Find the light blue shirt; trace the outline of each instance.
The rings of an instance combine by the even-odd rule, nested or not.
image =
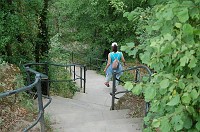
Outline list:
[[[112,52],[110,53],[111,63],[112,64],[115,59],[118,59],[120,61],[121,60],[122,52],[118,52],[118,50],[116,53]]]

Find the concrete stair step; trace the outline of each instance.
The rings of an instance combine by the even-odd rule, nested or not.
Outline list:
[[[68,112],[73,111],[89,111],[87,110],[91,111],[108,110],[109,112],[110,108],[109,106],[98,105],[96,104],[92,104],[79,100],[77,100],[66,98],[61,97],[57,96],[52,96],[52,101],[50,105],[45,109],[48,111],[54,111],[56,113],[62,113],[62,111],[67,111],[65,112],[70,111]]]
[[[52,115],[51,118],[58,123],[63,123],[59,121],[64,121],[64,124],[65,122],[67,126],[72,126],[74,124],[88,122],[99,121],[108,120],[121,119],[125,119],[129,118],[128,114],[127,116],[128,110],[116,110],[114,111],[77,111],[69,113],[70,112],[65,112],[58,114],[54,115],[54,116],[50,113]]]
[[[130,119],[118,119],[98,121],[86,122],[71,124],[72,125],[68,126],[61,124],[56,124],[54,127],[60,132],[142,132],[141,128],[142,128],[141,121],[142,123],[141,119],[134,119],[128,118]],[[67,122],[64,124],[68,124]]]
[[[73,98],[74,100],[78,100],[83,102],[90,103],[103,106],[110,107],[111,105],[111,96],[108,94],[106,94],[103,96],[96,94],[91,94],[76,92]]]
[[[97,93],[90,94],[86,93],[76,92],[73,98],[74,100],[78,100],[86,103],[99,105],[107,107],[111,107],[111,104],[112,98],[110,94],[110,92],[106,91],[109,93],[102,95],[104,94],[100,95]],[[118,97],[119,98],[125,94],[123,93],[124,94],[120,94],[115,97]],[[115,99],[115,103],[117,103],[118,99]]]

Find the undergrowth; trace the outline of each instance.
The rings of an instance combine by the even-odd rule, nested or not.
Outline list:
[[[30,95],[25,92],[24,92],[17,94],[6,97],[0,99],[0,131],[4,132],[11,131],[23,131],[23,129],[31,125],[32,122],[36,119],[37,115],[37,108],[35,104],[33,99],[31,99]],[[4,92],[12,90],[23,87],[24,85],[23,76],[22,78],[21,72],[17,66],[3,62],[1,62],[0,65],[0,92]],[[35,127],[31,130],[34,131],[39,131],[39,127]]]

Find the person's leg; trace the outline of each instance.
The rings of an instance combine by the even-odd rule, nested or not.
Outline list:
[[[109,81],[111,80],[112,76],[111,74],[106,74],[106,80],[105,78],[106,82],[104,83],[108,88],[109,86]]]
[[[119,68],[117,71],[118,74],[116,75],[116,79],[119,79],[117,80],[116,81],[116,87],[119,83],[119,81],[117,81],[121,78],[119,77],[124,73],[120,71],[124,70],[123,69],[122,65],[120,63]]]

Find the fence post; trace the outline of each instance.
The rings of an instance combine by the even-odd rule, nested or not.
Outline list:
[[[26,74],[27,76],[26,75],[27,82],[27,86],[31,84],[31,80],[30,73],[27,69],[30,67],[25,67]],[[31,90],[31,89],[27,91],[31,93]]]
[[[75,63],[74,66],[74,72],[73,70],[74,78],[74,82],[75,80],[76,72],[75,71],[76,67],[75,69]]]
[[[114,71],[113,74],[113,81],[112,94],[112,101],[111,110],[114,110],[115,97],[116,85],[116,71]]]
[[[139,82],[139,79],[138,81],[139,77],[139,69],[136,69],[135,76],[135,83]]]
[[[27,69],[29,67],[26,67],[27,80],[27,84],[30,85],[31,84],[30,73]]]
[[[38,75],[37,73],[36,78],[40,79],[39,80],[36,86],[37,90],[38,98],[39,112],[41,112],[40,124],[41,128],[41,132],[45,132],[45,128],[44,115],[44,111],[42,98],[41,83],[41,77],[39,73]]]
[[[71,66],[70,64],[70,66],[70,77],[72,73]]]
[[[82,66],[80,66],[80,85],[82,89],[82,78],[83,80],[82,73]]]
[[[85,93],[86,81],[86,66],[84,66],[84,88],[83,92]]]

